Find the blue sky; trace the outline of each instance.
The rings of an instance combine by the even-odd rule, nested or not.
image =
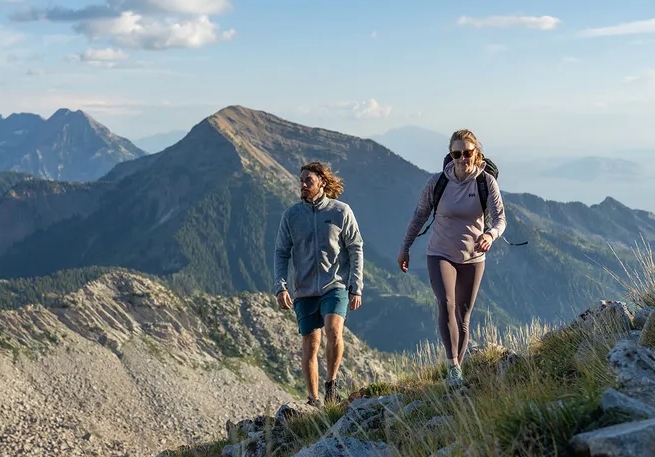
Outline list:
[[[655,66],[655,3],[650,1],[469,1],[311,0],[95,0],[0,0],[0,115],[31,111],[48,117],[58,108],[82,109],[119,134],[134,139],[156,133],[189,128],[212,113],[232,103],[265,110],[294,121],[366,136],[407,124],[419,125],[447,134],[460,127],[472,128],[486,145],[526,151],[589,151],[608,155],[618,149],[655,147]]]

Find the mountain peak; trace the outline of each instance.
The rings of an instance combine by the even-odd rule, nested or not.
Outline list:
[[[246,107],[241,105],[229,105],[208,118],[211,122],[219,127],[225,127],[226,122],[230,124],[234,127],[246,128],[265,124],[290,125],[292,123],[270,113],[265,111]]]
[[[609,196],[608,196],[598,205],[600,206],[619,207],[623,207],[627,208],[626,206],[617,200]]]
[[[118,136],[83,111],[60,108],[47,119],[32,113],[13,114],[0,122],[0,143],[3,153],[0,159],[0,169],[21,171],[46,179],[81,181],[92,181],[102,176],[117,163],[146,155],[146,152],[138,148],[126,139]]]
[[[102,125],[85,112],[81,110],[71,110],[67,108],[59,108],[49,119],[48,117],[47,122],[63,122],[67,123],[76,122],[84,122],[88,123],[95,128],[96,128]]]

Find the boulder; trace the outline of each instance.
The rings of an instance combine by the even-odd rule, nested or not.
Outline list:
[[[397,450],[383,442],[362,441],[351,437],[326,437],[313,444],[302,449],[292,457],[351,457],[355,456],[360,457],[394,457],[398,455]]]
[[[655,455],[655,419],[644,420],[624,423],[576,435],[571,439],[570,444],[576,455],[587,457],[643,457]]]

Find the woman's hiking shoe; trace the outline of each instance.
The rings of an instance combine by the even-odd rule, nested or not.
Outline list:
[[[320,399],[316,398],[316,399],[309,397],[308,398],[307,404],[314,407],[321,408],[322,405]]]
[[[336,380],[325,382],[325,403],[338,403],[342,401],[342,399],[338,393],[338,390]]]
[[[456,365],[452,365],[448,370],[448,374],[446,378],[446,382],[451,386],[461,386],[463,381],[462,370],[460,366]]]

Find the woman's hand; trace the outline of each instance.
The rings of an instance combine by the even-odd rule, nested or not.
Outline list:
[[[400,268],[403,272],[407,272],[409,265],[409,253],[400,253],[398,257],[398,264]]]
[[[475,246],[475,250],[479,252],[488,252],[493,242],[491,235],[487,233],[483,233],[478,239]]]

